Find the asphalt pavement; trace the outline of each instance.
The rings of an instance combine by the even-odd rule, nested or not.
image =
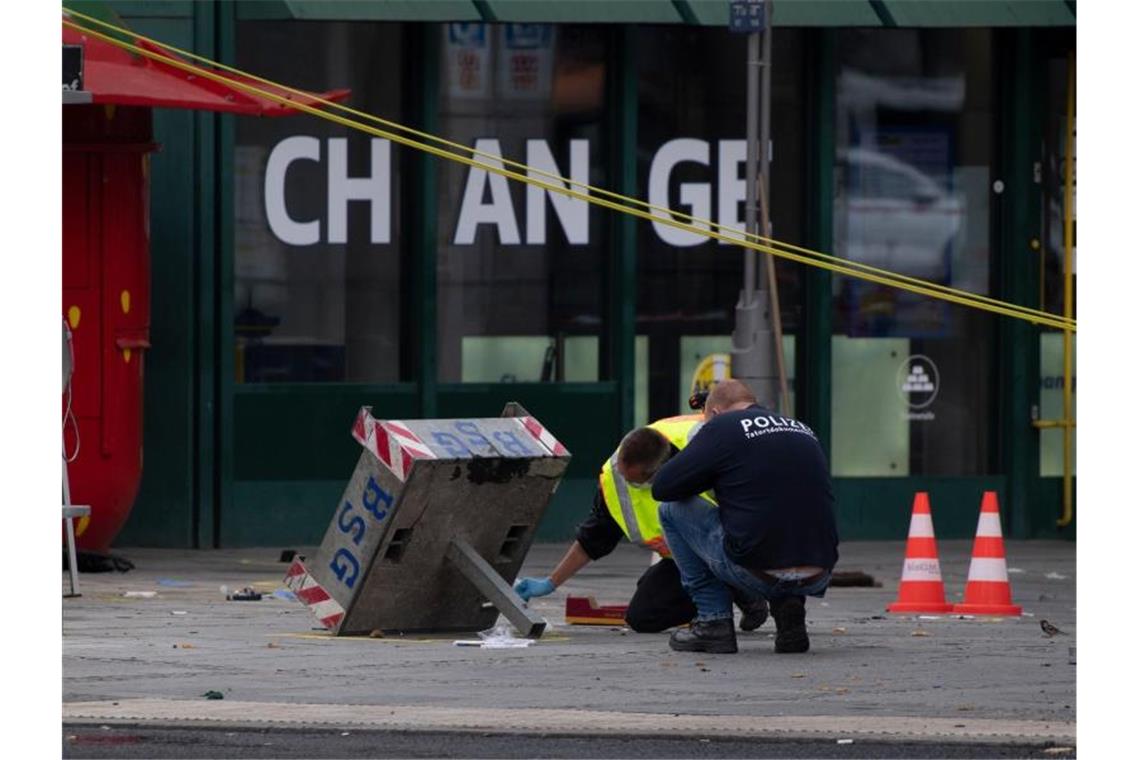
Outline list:
[[[1061,541],[1005,542],[1014,601],[1025,606],[1021,618],[887,615],[883,609],[896,595],[905,544],[898,542],[845,542],[838,570],[862,570],[883,583],[878,588],[835,588],[807,605],[812,651],[802,655],[775,655],[772,623],[741,637],[738,655],[672,653],[665,634],[636,634],[618,626],[584,627],[564,623],[567,594],[593,595],[602,604],[625,602],[649,556],[629,545],[587,568],[553,595],[531,603],[551,624],[546,636],[527,649],[490,650],[454,646],[455,636],[331,637],[316,627],[305,606],[283,598],[281,547],[218,551],[116,550],[136,563],[135,571],[81,576],[82,598],[63,600],[64,752],[71,757],[147,756],[192,757],[263,756],[235,746],[262,734],[290,735],[271,756],[315,757],[323,735],[344,738],[342,756],[379,756],[377,747],[397,746],[391,756],[419,756],[417,746],[441,756],[643,756],[613,750],[618,740],[663,740],[648,756],[694,756],[692,739],[721,742],[718,757],[1066,756],[1061,747],[1075,747],[1076,545]],[[970,541],[939,542],[948,599],[960,600],[969,563]],[[541,575],[554,566],[564,545],[534,546],[522,573]],[[132,725],[165,741],[80,739]],[[251,586],[266,593],[260,602],[226,601],[221,589]],[[1039,628],[1044,617],[1064,632],[1049,638]],[[913,745],[935,753],[886,754]],[[212,747],[223,754],[194,754],[196,747]],[[444,731],[447,742],[425,738]]]
[[[524,735],[503,733],[361,731],[293,728],[250,728],[243,730],[222,728],[64,725],[62,758],[242,758],[248,760],[286,756],[312,758],[615,758],[691,758],[697,760],[731,760],[735,758],[911,758],[1074,758],[1076,750],[1043,743],[1029,744],[985,744],[852,741],[799,739],[722,739],[714,737],[641,737]]]

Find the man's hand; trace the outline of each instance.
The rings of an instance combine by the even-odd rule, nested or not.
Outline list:
[[[550,594],[556,589],[553,581],[550,577],[542,578],[533,578],[525,577],[515,581],[514,590],[524,601],[528,601],[532,598],[545,596]]]

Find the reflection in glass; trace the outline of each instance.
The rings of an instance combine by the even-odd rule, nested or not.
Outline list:
[[[234,157],[235,212],[234,299],[235,370],[237,382],[392,382],[402,379],[400,198],[401,154],[387,142],[312,117],[237,118]],[[395,24],[271,21],[238,21],[237,66],[313,92],[349,86],[354,108],[401,120],[401,27]]]
[[[445,161],[439,167],[438,265],[439,375],[442,382],[512,382],[593,381],[599,378],[606,215],[583,201],[512,181],[482,169]],[[574,25],[452,23],[440,26],[442,78],[439,106],[440,132],[457,142],[579,182],[606,186],[606,142],[602,128],[606,72],[606,34]],[[496,167],[504,164],[494,159],[478,159]]]
[[[734,229],[743,229],[745,199],[746,125],[743,83],[746,73],[746,36],[711,28],[648,26],[638,29],[638,180],[642,198]],[[743,248],[657,223],[638,223],[637,331],[648,339],[647,376],[637,376],[648,389],[647,414],[652,420],[686,410],[694,361],[686,342],[706,339],[719,346],[733,330],[736,306],[743,284]],[[774,237],[801,245],[805,211],[804,47],[802,30],[783,29],[773,37],[772,106],[771,220]],[[782,325],[786,339],[795,335],[802,325],[802,267],[778,260],[777,275]],[[791,355],[785,355],[789,375],[793,374]]]
[[[840,31],[837,59],[834,245],[838,255],[882,269],[978,293],[990,294],[990,221],[992,142],[991,32],[987,30],[844,30]],[[832,354],[832,471],[841,476],[972,475],[988,472],[993,320],[983,313],[851,277],[834,277]]]

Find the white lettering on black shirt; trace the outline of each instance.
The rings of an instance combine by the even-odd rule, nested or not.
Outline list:
[[[774,415],[759,415],[752,418],[744,418],[740,421],[745,439],[751,439],[773,433],[795,433],[804,434],[816,439],[814,432],[807,426],[796,420]]]

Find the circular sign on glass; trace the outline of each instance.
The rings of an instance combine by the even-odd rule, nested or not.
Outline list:
[[[904,360],[898,371],[897,384],[902,397],[911,410],[919,410],[927,408],[935,401],[939,388],[939,374],[936,366],[930,358],[923,355],[913,355]]]

